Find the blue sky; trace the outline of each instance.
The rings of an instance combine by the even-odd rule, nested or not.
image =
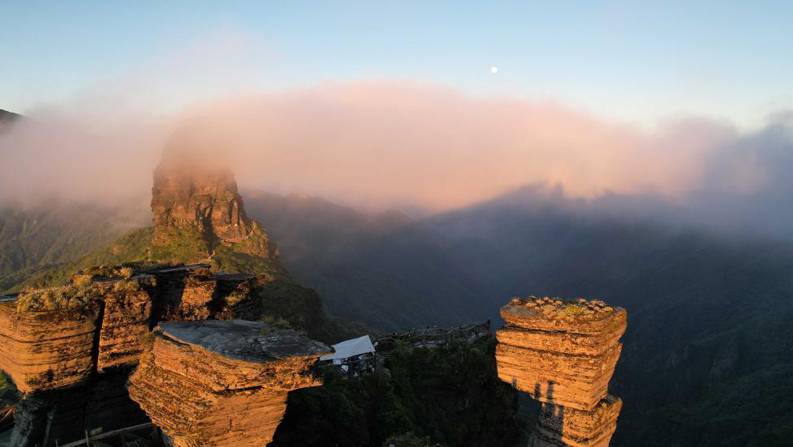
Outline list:
[[[769,113],[793,107],[793,2],[682,1],[524,2],[188,2],[103,1],[51,2],[4,0],[0,9],[0,107],[23,112],[45,104],[68,100],[98,87],[135,74],[170,71],[161,61],[186,53],[203,63],[188,65],[158,91],[153,106],[171,107],[239,88],[269,90],[310,86],[326,80],[407,79],[449,86],[477,96],[497,95],[557,101],[610,118],[647,125],[680,113],[726,118],[748,128],[761,124]],[[498,74],[491,74],[490,66],[499,66]],[[135,88],[146,89],[146,82],[138,82]]]

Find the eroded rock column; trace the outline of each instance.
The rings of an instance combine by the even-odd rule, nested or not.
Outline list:
[[[90,301],[84,305],[65,309],[22,308],[16,301],[0,302],[0,368],[11,377],[20,391],[24,393],[62,388],[76,385],[86,381],[94,369],[93,354],[94,340],[97,328],[98,304]],[[24,293],[19,299],[24,300],[28,298]],[[60,293],[61,289],[52,289]]]
[[[505,326],[497,332],[496,356],[499,378],[543,403],[535,430],[529,443],[529,447],[562,446],[608,446],[615,429],[622,403],[620,399],[608,394],[608,385],[623,347],[619,340],[626,330],[627,314],[624,309],[612,307],[601,301],[579,299],[572,301],[532,297],[514,299],[500,310]]]
[[[264,323],[239,320],[219,321],[160,322],[151,347],[142,357],[138,368],[132,376],[129,385],[130,396],[169,437],[175,447],[218,446],[263,446],[269,443],[285,412],[288,392],[295,389],[321,385],[310,370],[320,356],[331,351],[329,347],[290,330],[278,330]]]

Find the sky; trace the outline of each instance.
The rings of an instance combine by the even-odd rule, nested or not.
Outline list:
[[[100,1],[59,2],[3,0],[0,21],[0,108],[26,113],[49,104],[95,95],[95,100],[113,102],[96,87],[109,85],[137,93],[151,111],[176,110],[185,105],[230,93],[308,88],[329,81],[382,80],[409,80],[449,87],[476,97],[504,97],[555,102],[608,119],[650,128],[663,121],[689,115],[728,120],[741,129],[761,129],[770,114],[793,107],[793,41],[789,36],[793,13],[792,2],[672,1],[434,2],[300,2]]]

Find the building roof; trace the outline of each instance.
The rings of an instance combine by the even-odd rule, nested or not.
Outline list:
[[[17,300],[18,294],[7,294],[9,295],[4,295],[0,296],[0,302],[8,302]]]
[[[335,352],[331,354],[324,355],[319,359],[323,361],[343,359],[366,353],[374,353],[375,349],[369,336],[367,335],[361,337],[344,341],[337,344],[332,345]]]

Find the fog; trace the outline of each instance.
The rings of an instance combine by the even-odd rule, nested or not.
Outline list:
[[[27,112],[25,118],[0,134],[0,201],[29,204],[52,198],[105,203],[148,200],[153,169],[165,144],[208,146],[230,161],[242,187],[286,193],[308,194],[367,209],[409,208],[431,213],[472,205],[528,184],[544,184],[561,190],[564,196],[596,203],[606,197],[644,197],[685,210],[686,218],[703,223],[734,222],[738,225],[783,231],[793,223],[791,203],[793,158],[790,114],[778,113],[761,130],[741,131],[727,121],[691,116],[674,117],[648,130],[615,122],[555,102],[497,97],[474,97],[446,87],[415,82],[378,80],[323,83],[310,88],[237,94],[191,104],[173,113],[146,114],[145,110],[115,112],[106,102],[99,110],[88,104],[51,105]]]

